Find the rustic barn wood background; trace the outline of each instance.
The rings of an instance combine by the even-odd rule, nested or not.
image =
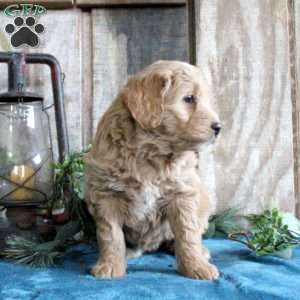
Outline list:
[[[188,5],[182,0],[101,0],[53,1],[39,0],[49,8],[48,12],[38,20],[46,27],[38,49],[22,49],[23,51],[52,53],[60,61],[65,75],[65,100],[71,150],[78,150],[89,144],[99,119],[129,75],[158,59],[175,59],[193,62],[200,66],[215,95],[215,106],[220,115],[224,128],[217,146],[204,149],[201,156],[201,175],[217,205],[218,211],[236,205],[243,213],[256,212],[268,207],[277,206],[285,210],[299,213],[299,117],[299,92],[300,48],[300,0],[210,0],[188,1]],[[43,94],[48,105],[52,103],[50,75],[47,67],[28,67],[28,89]],[[9,37],[2,29],[13,20],[0,14],[0,51],[21,51],[10,47]],[[0,64],[0,90],[6,89],[6,67]],[[0,4],[2,8],[14,1],[3,0]],[[187,32],[190,24],[190,36]]]

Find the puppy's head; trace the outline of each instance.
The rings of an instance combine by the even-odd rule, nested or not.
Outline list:
[[[131,77],[123,90],[123,100],[134,118],[144,130],[154,130],[161,134],[174,140],[183,141],[194,144],[203,143],[214,139],[218,134],[221,128],[217,114],[210,108],[209,104],[211,96],[207,85],[202,81],[199,69],[189,64],[176,61],[160,61],[151,65],[139,73]]]

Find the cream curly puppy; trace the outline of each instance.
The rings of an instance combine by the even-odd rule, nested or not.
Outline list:
[[[184,62],[172,61],[158,61],[130,78],[99,123],[92,148],[85,160],[87,167],[87,201],[89,210],[96,223],[100,257],[91,272],[95,276],[102,278],[112,278],[126,275],[126,247],[130,249],[131,255],[138,255],[145,251],[154,251],[164,243],[174,241],[174,248],[179,272],[188,277],[215,280],[219,275],[217,268],[209,262],[209,252],[201,243],[201,235],[207,227],[212,207],[196,171],[197,163],[196,151],[199,145],[215,139],[221,129],[217,115],[209,106],[210,96],[207,86],[202,80],[199,70],[195,67]]]

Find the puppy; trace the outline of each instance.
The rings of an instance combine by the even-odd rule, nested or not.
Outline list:
[[[197,158],[195,154],[199,145],[215,139],[221,129],[217,115],[209,106],[210,95],[207,86],[202,80],[199,70],[195,67],[184,62],[172,61],[158,61],[130,78],[99,123],[91,151],[86,157],[86,187],[88,208],[96,223],[100,257],[90,273],[101,278],[112,278],[126,275],[126,246],[130,248],[131,256],[158,249],[166,241],[169,245],[173,240],[179,273],[191,278],[215,280],[219,275],[217,268],[209,262],[209,252],[201,243],[201,234],[206,230],[212,206],[197,174]]]

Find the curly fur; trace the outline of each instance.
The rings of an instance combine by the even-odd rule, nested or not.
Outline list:
[[[92,148],[85,160],[87,167],[87,201],[89,210],[95,220],[97,227],[97,234],[100,256],[92,271],[93,275],[103,278],[111,278],[126,275],[126,246],[131,248],[129,256],[134,256],[143,252],[156,250],[163,244],[173,241],[179,270],[184,275],[192,278],[215,279],[219,276],[216,267],[209,262],[209,251],[201,245],[201,234],[205,231],[212,208],[205,190],[202,186],[196,170],[197,160],[195,153],[199,145],[213,139],[214,133],[211,127],[212,123],[218,122],[218,117],[209,107],[210,94],[197,68],[186,63],[174,61],[160,61],[149,66],[129,79],[99,123]],[[196,103],[187,103],[182,99],[187,95],[195,95]]]

